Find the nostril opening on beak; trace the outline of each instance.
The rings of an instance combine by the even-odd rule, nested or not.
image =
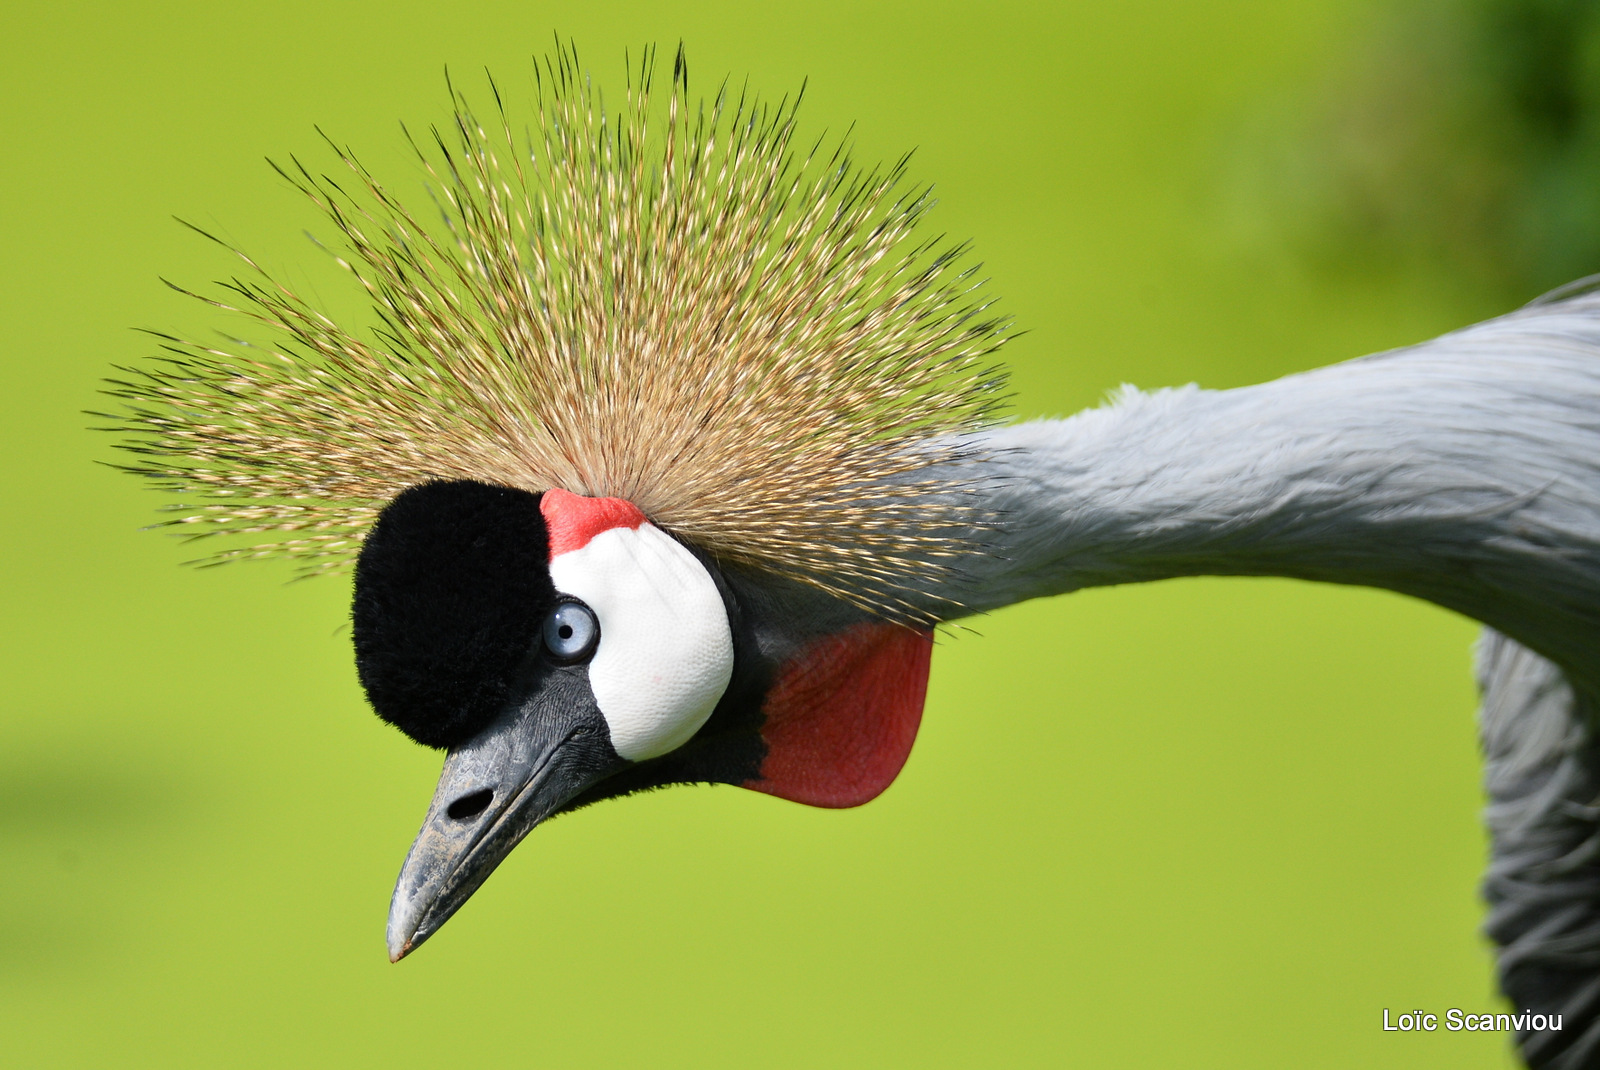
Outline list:
[[[479,814],[487,808],[494,796],[494,789],[484,789],[459,798],[451,803],[447,809],[447,815],[453,820],[466,820]]]

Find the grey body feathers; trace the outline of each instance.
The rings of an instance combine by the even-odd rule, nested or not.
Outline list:
[[[1600,804],[1600,753],[1588,708],[1553,663],[1489,629],[1479,642],[1477,668],[1483,699],[1480,720],[1489,803],[1484,816],[1492,837],[1492,856],[1483,889],[1491,910],[1484,929],[1500,947],[1498,967],[1501,988],[1520,1009],[1562,1015],[1562,1031],[1521,1032],[1517,1041],[1529,1066],[1559,1070],[1579,1070],[1600,1065]]]
[[[989,432],[979,484],[999,519],[989,553],[972,555],[946,594],[973,611],[1091,586],[1191,575],[1276,575],[1387,588],[1432,601],[1491,625],[1478,651],[1493,858],[1484,890],[1492,908],[1486,930],[1500,945],[1501,985],[1520,1009],[1565,1015],[1563,1032],[1523,1035],[1523,1056],[1536,1067],[1600,1067],[1600,749],[1590,715],[1600,697],[1600,296],[1581,295],[1534,306],[1426,343],[1244,388],[1216,392],[1189,387],[1146,393],[1126,389],[1106,406],[1063,420],[1026,423]]]

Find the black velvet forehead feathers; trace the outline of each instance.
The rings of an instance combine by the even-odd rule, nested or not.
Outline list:
[[[353,633],[358,674],[377,715],[419,742],[434,748],[463,744],[487,726],[512,698],[514,683],[538,636],[542,620],[557,598],[548,571],[548,537],[537,494],[469,481],[427,483],[405,490],[384,509],[362,547],[354,576]]]

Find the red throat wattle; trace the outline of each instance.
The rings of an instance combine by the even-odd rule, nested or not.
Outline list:
[[[925,700],[932,646],[932,633],[892,624],[866,623],[839,634],[817,638],[783,667],[764,704],[765,723],[761,734],[768,748],[759,779],[746,780],[744,787],[813,806],[839,808],[860,805],[879,795],[895,779],[908,757],[919,726]]]

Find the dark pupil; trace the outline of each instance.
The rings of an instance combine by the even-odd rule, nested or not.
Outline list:
[[[573,634],[573,630],[571,626],[566,624],[559,625],[558,633],[561,639],[567,639],[571,638]]]

